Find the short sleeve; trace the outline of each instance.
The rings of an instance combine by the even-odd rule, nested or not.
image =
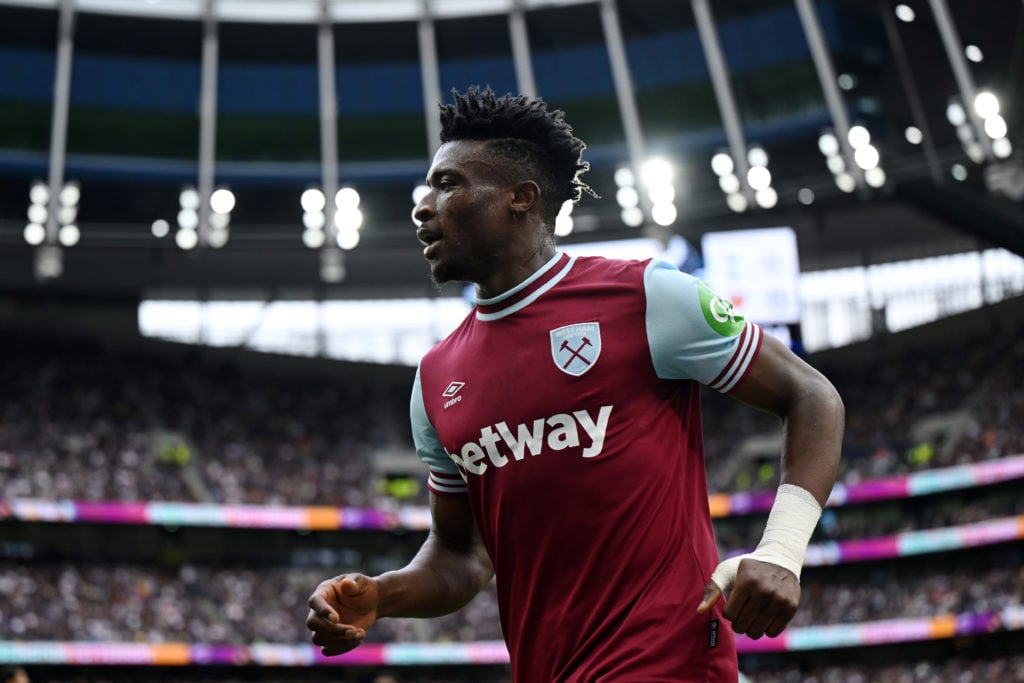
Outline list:
[[[646,327],[652,360],[658,376],[665,379],[693,379],[724,393],[731,391],[748,371],[760,349],[763,333],[759,326],[746,320],[734,310],[731,301],[715,293],[706,283],[662,261],[650,261],[645,272],[644,281],[647,302]]]
[[[428,487],[434,494],[447,495],[465,493],[467,489],[465,481],[441,443],[434,427],[430,421],[424,404],[420,376],[420,370],[418,367],[413,386],[410,401],[410,416],[414,443],[417,455],[429,468]]]

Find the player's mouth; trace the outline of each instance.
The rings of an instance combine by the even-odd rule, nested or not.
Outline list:
[[[416,232],[417,239],[424,245],[423,254],[426,259],[432,259],[437,253],[441,239],[439,232],[425,225],[421,225]]]

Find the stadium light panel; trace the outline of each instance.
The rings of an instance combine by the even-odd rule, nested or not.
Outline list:
[[[881,188],[886,183],[886,175],[884,171],[881,167],[876,166],[865,171],[865,181],[870,187],[877,188]]]
[[[877,167],[880,160],[880,156],[877,148],[870,144],[865,144],[855,150],[854,155],[855,161],[860,168],[866,171]]]
[[[31,223],[45,224],[48,218],[48,212],[45,206],[40,204],[31,204],[27,211],[27,217]]]
[[[194,187],[186,186],[181,191],[179,195],[179,206],[183,209],[189,209],[197,212],[200,203],[198,191]]]
[[[719,178],[719,185],[722,191],[727,194],[731,194],[739,192],[741,188],[739,178],[735,175],[730,173]]]
[[[58,233],[58,238],[61,244],[66,247],[73,247],[79,243],[81,235],[78,225],[70,224],[61,227]]]
[[[35,222],[30,222],[24,227],[23,236],[28,245],[37,246],[43,243],[46,238],[46,230],[44,226]]]
[[[414,205],[418,205],[423,198],[429,193],[430,189],[427,185],[421,184],[415,187],[412,192],[412,201]]]
[[[711,158],[711,167],[713,171],[717,176],[721,177],[729,175],[733,173],[735,168],[734,162],[731,156],[725,152],[718,152]]]
[[[29,196],[31,203],[41,205],[45,205],[48,203],[50,194],[47,185],[40,181],[33,183],[30,189]]]
[[[614,174],[614,181],[618,187],[630,187],[635,186],[636,182],[635,176],[632,170],[628,167],[623,166],[617,169]]]
[[[59,205],[66,207],[72,207],[77,206],[80,200],[81,192],[77,183],[69,183],[62,188],[58,196]]]
[[[616,193],[616,200],[621,208],[629,208],[638,206],[639,202],[639,194],[634,186],[621,186]]]
[[[1008,158],[1012,155],[1013,148],[1008,138],[1003,137],[993,141],[992,146],[993,153],[997,158],[1004,159]]]
[[[842,192],[851,193],[856,189],[856,183],[853,177],[848,173],[844,172],[836,175],[835,180],[837,186]]]
[[[976,113],[984,119],[987,119],[1000,113],[1000,103],[997,97],[992,93],[988,91],[982,91],[975,96],[974,106]]]
[[[916,13],[910,6],[901,3],[895,7],[894,11],[897,18],[905,23],[909,23],[914,21],[916,17]]]
[[[313,188],[308,188],[302,194],[300,200],[300,204],[305,213],[312,213],[323,212],[326,205],[326,199],[324,195],[319,189]]]
[[[234,209],[236,201],[235,195],[229,190],[225,188],[221,188],[214,191],[210,197],[210,207],[214,213],[223,214],[228,214]]]
[[[748,200],[739,192],[728,194],[726,198],[726,203],[731,210],[737,213],[743,213],[749,208]]]
[[[161,219],[156,219],[151,226],[151,231],[154,236],[158,238],[163,238],[169,234],[170,228],[168,221]]]
[[[339,247],[346,250],[352,250],[357,246],[360,240],[360,232],[356,227],[352,226],[339,227],[339,229],[336,240]]]
[[[663,204],[673,202],[675,198],[675,191],[672,185],[668,184],[663,184],[661,185],[653,186],[649,188],[649,194],[652,204]]]
[[[962,126],[966,121],[966,114],[962,106],[959,102],[953,101],[947,105],[946,112],[946,116],[951,125],[956,126]]]
[[[310,249],[317,249],[323,246],[326,240],[326,235],[322,229],[305,229],[302,235],[303,244]]]
[[[643,225],[644,217],[642,210],[636,206],[623,208],[620,215],[623,222],[626,226],[637,228]]]
[[[229,239],[229,230],[226,228],[213,228],[207,234],[207,244],[214,249],[219,249],[224,247],[227,243]]]
[[[673,178],[673,171],[672,167],[667,160],[659,158],[652,158],[644,163],[641,173],[644,183],[649,187],[671,182]]]
[[[326,219],[323,213],[319,211],[313,212],[308,211],[303,213],[302,221],[305,228],[309,230],[322,230],[326,222]]]
[[[752,146],[748,151],[748,161],[752,167],[766,167],[768,163],[768,156],[763,147],[757,146]]]
[[[198,236],[197,231],[193,228],[183,228],[178,230],[175,236],[175,241],[178,247],[184,250],[190,250],[196,247],[198,243]]]
[[[848,139],[850,144],[855,150],[869,144],[871,140],[870,132],[863,126],[859,125],[855,125],[850,128],[848,132]]]
[[[1006,137],[1008,130],[1005,120],[1001,115],[996,114],[984,119],[984,129],[987,135],[994,140]]]
[[[770,186],[755,192],[755,201],[761,208],[768,209],[774,208],[777,204],[778,200],[778,195],[775,189]]]
[[[756,191],[760,191],[769,187],[771,183],[771,172],[764,166],[752,166],[748,171],[747,180],[750,187]]]
[[[674,204],[669,201],[664,203],[657,203],[652,206],[652,218],[657,225],[665,226],[669,226],[676,220],[677,214],[677,210]]]
[[[183,230],[195,230],[198,226],[198,214],[195,209],[187,208],[183,208],[178,212],[177,219],[178,226]]]
[[[208,218],[210,228],[214,231],[226,230],[230,223],[230,213],[213,212]]]
[[[827,157],[838,154],[839,150],[839,146],[838,141],[832,132],[827,131],[820,135],[818,141],[818,147],[822,154]]]
[[[355,209],[359,206],[361,198],[357,190],[350,187],[343,187],[338,190],[335,196],[335,204],[338,209],[344,208]]]

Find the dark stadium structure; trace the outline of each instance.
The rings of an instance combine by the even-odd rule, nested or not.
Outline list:
[[[154,340],[139,333],[139,304],[147,300],[335,301],[460,298],[457,286],[434,287],[413,232],[411,195],[431,162],[436,105],[451,90],[486,83],[499,92],[532,90],[563,111],[588,146],[589,181],[598,195],[575,206],[565,245],[679,236],[696,246],[707,233],[790,225],[796,236],[802,275],[991,250],[1024,257],[1024,4],[1018,0],[785,0],[251,0],[0,0],[0,470],[0,664],[21,664],[39,681],[327,681],[390,682],[510,681],[492,590],[440,621],[385,620],[372,631],[363,659],[325,662],[307,641],[305,600],[318,581],[345,570],[384,571],[404,564],[426,536],[426,486],[411,450],[407,405],[414,368]],[[900,331],[886,330],[879,305],[869,338],[806,356],[837,384],[848,410],[843,470],[808,553],[802,610],[778,643],[741,642],[739,667],[754,683],[1024,680],[1024,279],[985,282],[979,304]],[[705,403],[710,502],[722,554],[744,551],[758,538],[779,473],[775,422],[707,391]],[[615,172],[648,156],[668,157],[678,169],[673,218],[624,224]],[[300,195],[309,188],[356,187],[363,221],[354,247],[306,243]],[[225,245],[210,244],[210,210],[199,209],[198,247],[176,245],[182,188],[230,188],[235,198]],[[839,141],[853,185],[844,189],[819,146],[821,134],[853,127],[869,129],[885,177],[869,183],[851,148]],[[754,146],[767,151],[774,199],[761,203],[749,181],[731,194],[711,167],[713,156],[728,151],[739,169]],[[75,210],[58,219],[59,200],[35,197],[35,187],[55,181],[76,187]],[[998,123],[964,100],[980,92],[998,96]],[[710,19],[724,61],[718,74],[702,19]],[[738,212],[729,195],[741,194],[748,207]],[[825,83],[818,40],[831,72]]]

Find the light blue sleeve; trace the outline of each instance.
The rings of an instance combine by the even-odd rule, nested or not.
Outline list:
[[[423,399],[419,367],[417,369],[410,400],[410,416],[415,449],[420,460],[427,464],[431,471],[460,476],[454,463],[448,455],[440,441],[436,432],[427,415]]]
[[[729,300],[716,294],[707,284],[665,262],[652,260],[645,271],[644,281],[647,301],[646,326],[652,360],[658,376],[665,379],[693,379],[723,392],[731,390],[746,371],[760,347],[761,332],[758,326],[748,322],[734,310]]]

